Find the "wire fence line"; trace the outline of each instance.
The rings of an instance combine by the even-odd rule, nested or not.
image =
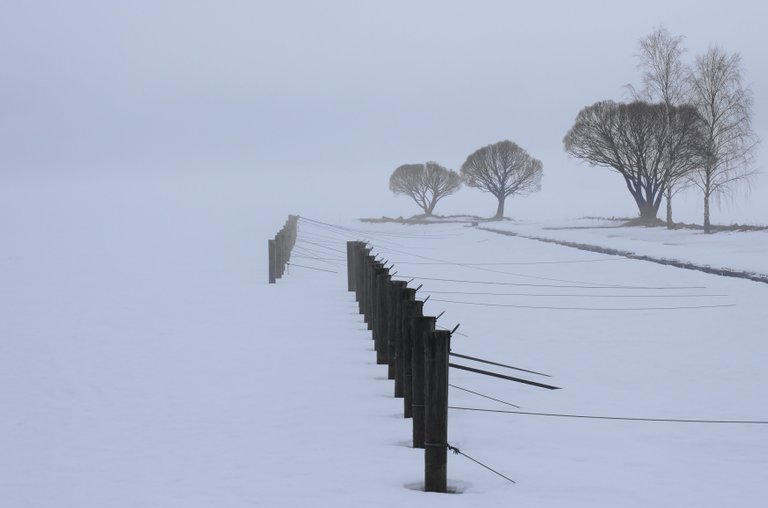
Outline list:
[[[578,285],[548,284],[523,283],[500,281],[474,280],[428,277],[406,274],[401,274],[401,278],[410,278],[414,279],[458,283],[503,286],[528,287],[563,288],[584,289],[590,289],[611,290],[620,289],[643,290],[679,290],[706,289],[706,286],[614,286],[610,285],[606,286]]]
[[[314,255],[318,257],[324,257],[332,255],[325,251],[321,251],[308,247],[304,245],[294,245],[294,249],[302,251],[302,252]]]
[[[289,266],[307,269],[323,272],[338,274],[339,272],[331,270],[303,265],[293,263],[289,262],[288,265]]]
[[[598,294],[576,293],[557,293],[553,294],[549,293],[510,293],[488,292],[454,291],[432,290],[426,289],[424,293],[438,295],[442,294],[451,295],[497,296],[508,297],[536,297],[579,298],[712,298],[727,297],[730,295],[724,294],[637,294],[630,295],[620,294]]]
[[[484,468],[512,483],[515,485],[516,481],[501,473],[495,469],[466,454],[458,448],[447,443],[444,445],[455,454],[461,455]]]
[[[449,386],[456,389],[473,394],[477,396],[501,403],[509,406],[514,407],[519,409],[521,407],[517,405],[497,398],[496,398],[465,388],[449,383]]]
[[[564,279],[551,277],[538,276],[488,268],[481,265],[442,260],[440,259],[390,249],[395,252],[442,263],[442,264],[461,267],[486,272],[507,275],[528,279],[571,284],[576,284],[588,286],[609,286],[619,288],[626,287],[626,286],[568,279]]]
[[[462,266],[470,267],[487,266],[531,265],[552,265],[571,264],[594,263],[601,262],[624,261],[630,260],[627,258],[613,256],[605,259],[568,260],[556,261],[534,261],[512,262],[496,262],[474,263],[461,263]],[[403,261],[399,260],[394,262],[398,264],[417,265],[455,265],[457,262],[443,261],[425,261],[421,262],[409,261]]]
[[[299,258],[303,258],[316,260],[323,261],[338,262],[342,262],[345,261],[339,258],[327,258],[315,256],[297,255],[293,257]]]
[[[387,238],[410,239],[447,239],[453,237],[458,237],[462,234],[455,234],[447,235],[444,233],[435,235],[433,234],[407,234],[373,230],[369,229],[355,228],[333,224],[305,217],[301,217],[302,220],[321,229],[325,228],[327,230],[332,229],[340,232],[344,232],[347,236],[351,233],[359,236],[361,235],[376,238],[380,241]]]
[[[703,419],[669,418],[633,417],[605,416],[595,415],[538,412],[522,411],[502,410],[457,406],[449,406],[449,409],[490,413],[496,413],[532,416],[564,418],[598,420],[604,420],[657,423],[680,423],[703,424],[722,424],[745,425],[764,425],[768,424],[768,420],[742,420],[720,419]]]
[[[434,299],[431,301],[472,306],[491,307],[513,308],[522,309],[551,310],[586,311],[654,311],[687,310],[722,308],[734,307],[736,305],[731,303],[727,304],[695,305],[685,306],[651,307],[574,307],[542,306],[515,304],[489,303],[460,301],[439,299]]]
[[[321,243],[311,241],[302,239],[298,240],[302,243],[304,243],[312,245],[329,250],[335,252],[342,254],[346,253],[340,249],[335,249],[337,248],[330,247]]]
[[[368,231],[365,236],[371,238],[383,238],[376,243],[383,248],[376,256],[370,256],[371,249],[367,250],[368,275],[358,279],[357,284],[366,283],[366,291],[375,289],[380,282],[374,282],[381,271],[389,276],[386,285],[405,282],[394,280],[393,268],[397,265],[424,265],[455,266],[512,276],[529,278],[565,284],[552,284],[460,279],[398,275],[403,279],[409,279],[402,288],[408,289],[408,284],[414,280],[446,282],[457,284],[474,284],[500,286],[579,289],[590,290],[625,290],[625,294],[591,294],[583,291],[579,293],[488,292],[476,291],[424,290],[428,299],[433,295],[460,295],[504,297],[566,298],[666,298],[723,298],[729,295],[694,293],[690,290],[703,290],[706,286],[640,286],[605,284],[535,276],[485,268],[489,266],[520,265],[571,265],[622,260],[626,258],[504,263],[459,263],[407,252],[386,245],[399,245],[391,239],[426,238],[418,235],[389,235]],[[496,414],[507,414],[568,419],[601,420],[659,423],[754,425],[768,425],[768,421],[750,420],[630,417],[527,411],[520,410],[520,406],[475,390],[449,383],[448,387],[517,409],[516,411],[462,406],[447,406],[449,410]],[[298,257],[334,265],[343,263],[344,259],[333,257],[329,253],[309,249],[305,244],[330,251],[344,253],[335,247],[342,243],[347,243],[347,266],[350,271],[350,243],[369,244],[368,240],[362,242],[345,242],[341,239],[354,231],[365,232],[302,218],[302,222],[327,233],[309,233],[296,248],[312,254]],[[582,311],[657,311],[722,308],[736,306],[729,303],[719,304],[630,307],[548,306],[514,304],[432,298],[433,302],[473,306],[505,308]],[[447,436],[422,443],[427,448],[445,448],[459,454],[513,483],[514,480],[470,456],[448,443]],[[447,364],[451,367],[479,374],[484,374],[539,387],[557,389],[552,386],[459,365]],[[392,261],[392,266],[386,267],[390,262],[387,258],[391,252],[429,260],[424,262]],[[455,354],[455,356],[541,375],[545,374],[509,366],[498,362],[478,359],[467,355]],[[303,265],[287,263],[291,266],[336,274],[338,271]],[[377,317],[368,322],[376,342]],[[656,294],[628,294],[631,290],[656,292]],[[435,325],[432,329],[439,328],[467,337],[466,334]],[[447,239],[435,235],[429,239]],[[369,312],[378,312],[375,305]],[[673,292],[687,290],[686,294]],[[379,330],[378,335],[389,333]],[[658,294],[667,291],[674,293]]]

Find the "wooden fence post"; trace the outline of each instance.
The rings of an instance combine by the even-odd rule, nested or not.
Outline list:
[[[374,291],[374,278],[373,274],[374,270],[374,263],[373,258],[370,254],[366,256],[365,267],[365,284],[367,297],[365,303],[365,309],[364,316],[367,327],[368,330],[372,330],[372,307],[375,296]]]
[[[364,305],[366,290],[365,280],[366,260],[366,256],[368,252],[368,247],[363,246],[358,250],[357,267],[356,265],[357,273],[356,294],[359,307],[359,313],[364,315],[365,305]]]
[[[405,370],[405,359],[406,355],[404,346],[408,332],[408,318],[409,306],[415,297],[415,290],[411,288],[407,288],[407,283],[405,283],[396,290],[398,305],[398,315],[395,324],[396,333],[394,345],[395,363],[395,371],[394,396],[397,398],[404,398],[405,386],[404,378]]]
[[[354,254],[354,250],[356,242],[348,241],[346,244],[347,268],[348,291],[351,292],[355,290],[355,285]]]
[[[386,359],[388,326],[390,308],[386,295],[390,281],[388,271],[382,267],[377,267],[375,272],[376,276],[376,287],[375,291],[376,297],[376,312],[373,329],[375,350],[376,350],[377,364],[383,364],[387,363]],[[378,263],[377,266],[383,266]]]
[[[268,264],[269,262],[268,271],[268,282],[273,285],[276,281],[275,272],[276,259],[275,241],[271,239],[268,242]]]
[[[273,239],[268,240],[269,266],[269,283],[273,284],[286,273],[286,268],[289,264],[291,253],[297,239],[298,224],[299,216],[289,215],[287,220],[283,226]]]
[[[396,368],[396,344],[399,339],[400,331],[399,327],[401,318],[401,311],[402,305],[401,290],[405,288],[407,283],[404,281],[392,281],[388,294],[389,307],[387,340],[388,358],[388,379],[395,380]]]
[[[406,313],[404,317],[404,331],[402,347],[403,357],[403,388],[404,410],[404,418],[411,418],[413,414],[413,337],[414,333],[413,326],[413,321],[415,318],[422,317],[423,302],[415,299],[416,290],[408,288],[409,300],[406,307]]]
[[[280,233],[278,232],[275,237],[276,256],[275,273],[275,277],[278,279],[282,278],[283,272],[283,247]]]
[[[424,448],[425,430],[425,380],[424,376],[425,370],[425,354],[424,350],[425,338],[435,330],[436,317],[417,317],[411,321],[412,333],[412,356],[413,390],[412,413],[413,419],[412,424],[413,448]]]
[[[447,428],[448,404],[448,381],[450,338],[450,331],[439,330],[427,335],[425,345],[425,491],[443,493],[447,491]]]

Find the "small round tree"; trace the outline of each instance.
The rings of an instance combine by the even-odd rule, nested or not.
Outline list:
[[[461,177],[455,172],[449,170],[435,162],[430,161],[424,164],[407,164],[399,166],[390,176],[389,185],[391,191],[396,194],[404,194],[412,198],[417,205],[422,208],[425,215],[432,215],[437,202],[441,199],[459,190],[461,186]]]
[[[533,158],[522,148],[512,141],[505,140],[479,149],[470,155],[461,167],[461,175],[467,185],[492,194],[497,198],[498,204],[495,219],[503,219],[505,199],[512,195],[526,195],[540,190],[543,167],[541,161]]]

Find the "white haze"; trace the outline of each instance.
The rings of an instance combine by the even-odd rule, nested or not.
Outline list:
[[[253,197],[278,216],[332,209],[339,215],[409,215],[419,211],[408,199],[393,197],[386,187],[390,172],[401,163],[435,160],[456,170],[473,149],[503,139],[512,139],[544,162],[543,190],[535,196],[508,201],[507,216],[529,219],[599,215],[632,216],[637,211],[620,178],[604,169],[586,167],[564,155],[561,141],[580,108],[600,99],[626,99],[625,84],[640,82],[635,57],[638,39],[663,23],[673,34],[685,34],[689,60],[713,43],[742,54],[746,78],[755,94],[754,125],[761,138],[768,139],[768,76],[763,53],[768,41],[763,25],[768,9],[763,2],[547,2],[522,4],[510,2],[256,2],[244,1],[26,2],[5,0],[0,16],[0,173],[3,187],[16,196],[40,185],[60,186],[60,192],[97,192],[146,175],[179,182],[179,188],[207,192],[206,186],[194,183],[209,177],[252,188]],[[768,222],[768,184],[762,176],[756,179],[749,195],[740,190],[713,215],[714,222]],[[466,189],[438,204],[437,213],[493,214],[493,197]],[[700,222],[701,200],[692,191],[676,202],[676,218]],[[764,168],[768,153],[764,144],[758,152],[757,164]]]

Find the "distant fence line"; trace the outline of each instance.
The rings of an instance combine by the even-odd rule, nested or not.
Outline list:
[[[268,280],[271,285],[284,275],[285,269],[289,262],[292,250],[296,242],[297,234],[297,227],[299,216],[293,215],[289,215],[285,224],[273,239],[268,239]]]

